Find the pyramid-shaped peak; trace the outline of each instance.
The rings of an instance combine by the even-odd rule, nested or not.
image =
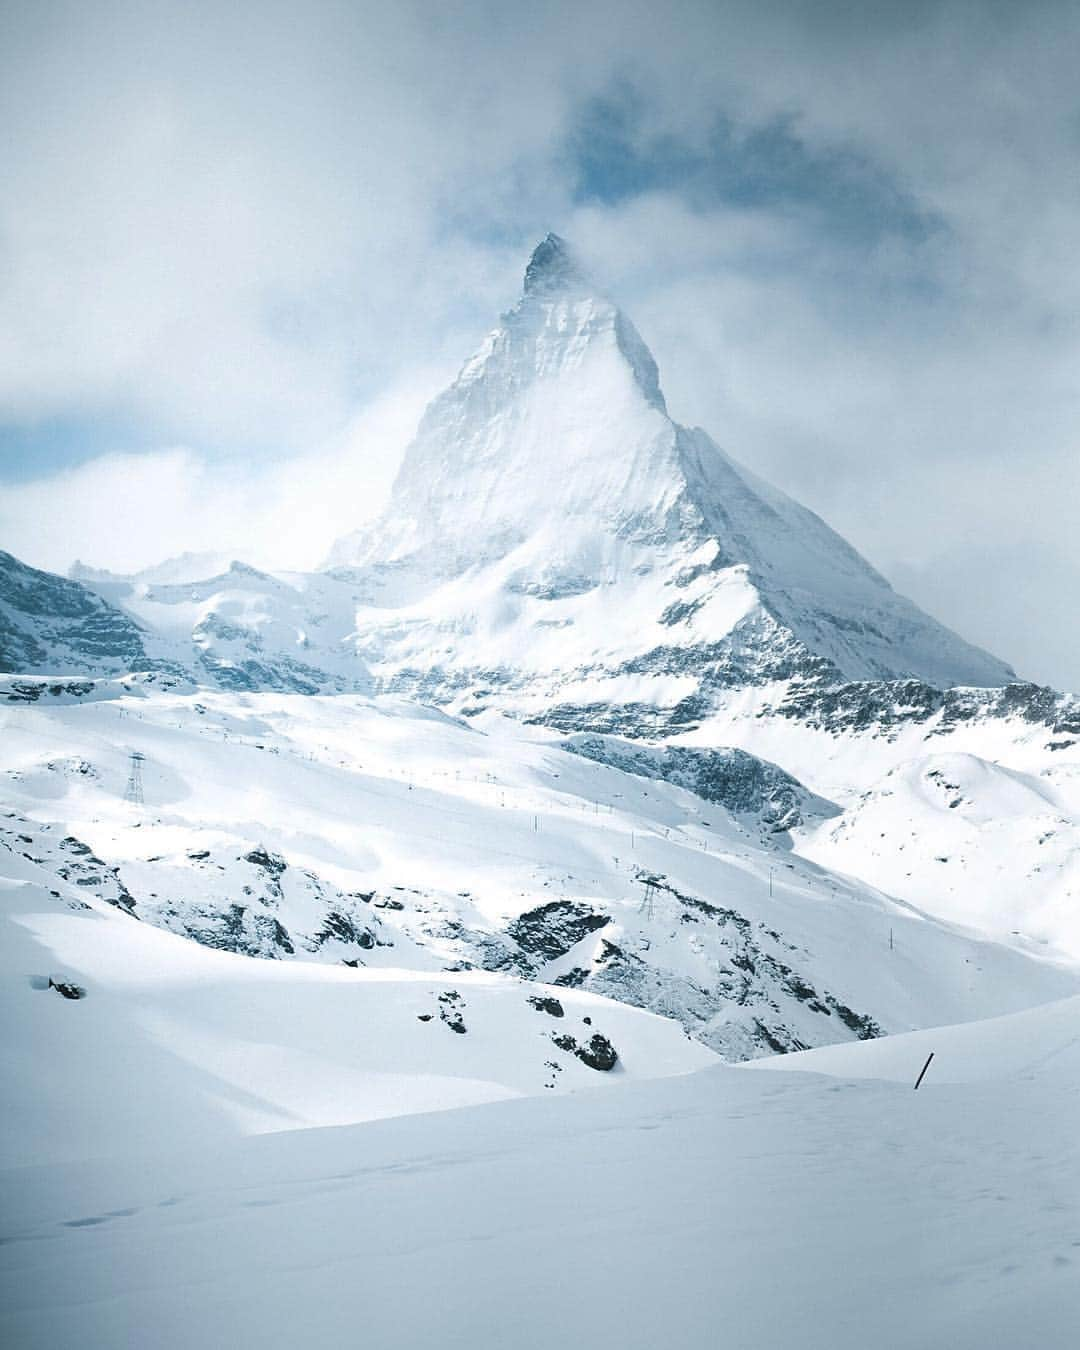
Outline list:
[[[525,272],[524,289],[526,294],[562,289],[569,287],[588,285],[589,281],[573,251],[564,239],[550,231],[533,251]]]

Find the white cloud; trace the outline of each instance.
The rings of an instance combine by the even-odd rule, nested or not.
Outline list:
[[[322,564],[334,540],[373,516],[384,504],[397,464],[439,375],[429,371],[358,412],[332,440],[315,451],[259,464],[249,459],[213,460],[189,449],[173,448],[148,453],[103,455],[77,467],[23,484],[0,487],[0,535],[6,548],[31,564],[63,572],[77,559],[118,572],[132,571],[184,552],[229,552],[239,559],[268,568],[312,569]]]
[[[933,609],[1041,677],[1080,685],[1080,637],[1062,643],[1060,617],[1077,591],[1070,503],[1080,497],[1076,371],[1080,352],[1077,56],[1080,16],[1074,5],[820,0],[816,5],[623,0],[377,4],[342,0],[160,6],[150,0],[111,0],[92,6],[47,1],[0,10],[0,426],[24,427],[53,418],[134,426],[146,444],[201,447],[98,462],[0,493],[3,543],[32,560],[65,567],[76,553],[119,567],[227,540],[265,562],[318,561],[320,539],[355,527],[387,481],[401,435],[360,424],[346,454],[343,427],[403,407],[469,351],[513,293],[528,242],[555,227],[594,253],[655,349],[673,412],[707,427],[730,450],[813,506]],[[642,114],[637,136],[701,150],[719,113],[743,136],[781,117],[812,163],[850,154],[941,223],[937,235],[850,244],[792,200],[754,205],[695,201],[675,183],[608,207],[576,204],[565,139],[585,99],[632,87]],[[975,575],[1006,534],[1014,546],[983,589],[943,579]],[[1018,608],[1001,588],[1047,601]],[[1013,617],[986,624],[987,609]]]

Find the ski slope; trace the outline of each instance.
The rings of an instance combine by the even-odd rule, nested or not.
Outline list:
[[[86,702],[59,696],[0,710],[0,771],[11,816],[0,818],[0,845],[41,869],[41,884],[69,883],[146,921],[215,948],[287,961],[428,972],[495,970],[601,994],[678,1019],[687,1031],[729,1059],[1004,1013],[1078,991],[1076,964],[1021,938],[992,943],[792,853],[764,820],[733,813],[678,786],[568,753],[559,737],[494,716],[470,724],[396,699],[167,692],[132,681],[93,687]],[[133,752],[139,753],[143,803],[125,801]]]
[[[598,1350],[649,1350],[661,1342],[685,1349],[770,1350],[796,1345],[812,1350],[1026,1347],[1071,1350],[1080,1320],[1080,1094],[1076,1078],[1080,1007],[1075,999],[1003,1020],[792,1056],[746,1068],[723,1067],[567,1097],[527,1098],[340,1128],[295,1130],[199,1148],[0,1173],[0,1339],[27,1350],[71,1342],[95,1350],[130,1344],[185,1350],[211,1346],[378,1345],[381,1350],[594,1347]],[[941,1069],[913,1093],[908,1074],[932,1040]]]

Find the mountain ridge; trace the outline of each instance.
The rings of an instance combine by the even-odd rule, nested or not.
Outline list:
[[[903,597],[819,517],[737,463],[701,429],[682,427],[667,414],[655,361],[632,323],[588,278],[563,240],[548,235],[528,263],[522,296],[423,416],[380,519],[336,544],[327,562],[361,589],[367,604],[357,621],[357,648],[386,687],[452,700],[466,687],[502,688],[499,705],[513,711],[519,704],[505,693],[530,682],[544,688],[543,698],[572,684],[606,679],[613,704],[621,676],[692,677],[708,702],[709,688],[799,675],[827,682],[917,678],[939,686],[1005,684],[1016,679],[1013,668],[955,635]],[[614,637],[612,613],[634,615],[633,630]]]

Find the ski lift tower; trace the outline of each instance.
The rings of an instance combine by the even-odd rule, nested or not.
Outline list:
[[[639,913],[651,921],[655,916],[655,900],[659,889],[655,877],[648,875],[641,877],[644,887],[644,892],[639,908]]]
[[[124,800],[138,806],[144,805],[144,795],[142,777],[142,764],[145,757],[140,751],[132,751],[130,755],[129,768],[129,775],[124,796]]]

